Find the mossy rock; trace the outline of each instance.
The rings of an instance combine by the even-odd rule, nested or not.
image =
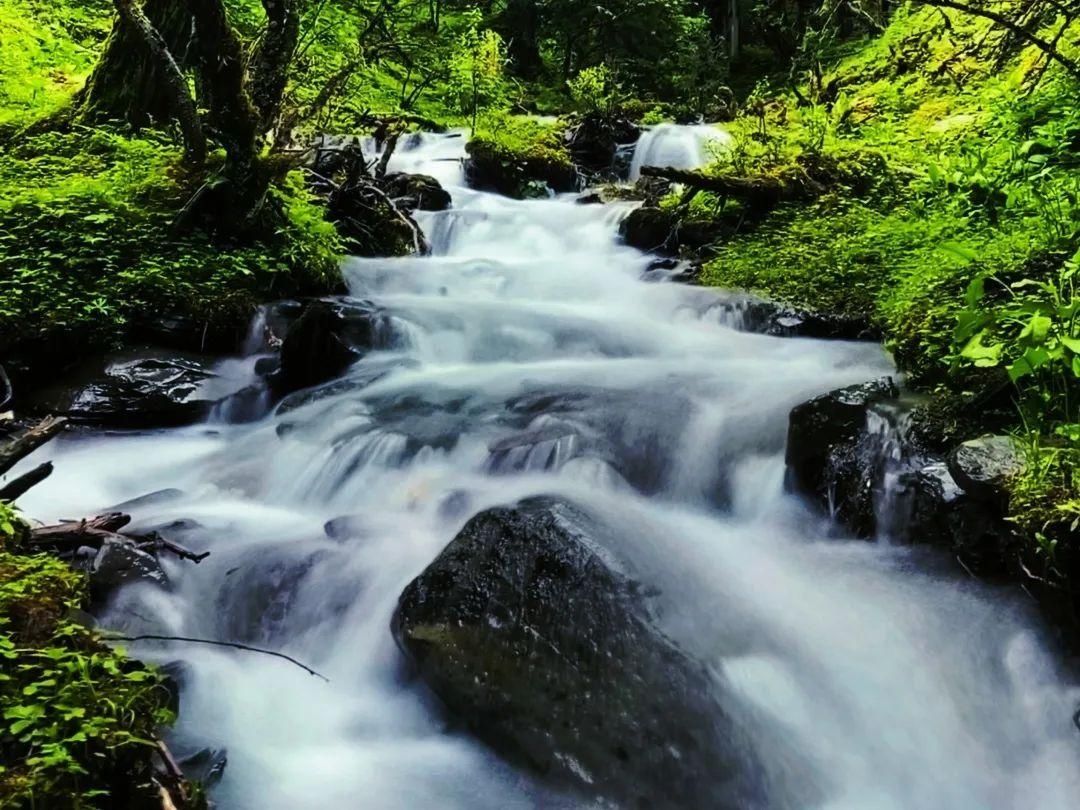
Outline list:
[[[465,163],[466,180],[471,188],[494,192],[518,199],[545,196],[548,188],[556,192],[567,192],[577,190],[578,176],[565,150],[544,145],[532,145],[521,152],[491,139],[475,138],[466,145],[468,157]]]

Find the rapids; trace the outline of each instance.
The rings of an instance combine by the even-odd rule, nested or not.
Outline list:
[[[38,519],[72,518],[157,492],[126,506],[140,528],[172,523],[187,545],[213,553],[198,566],[166,560],[171,590],[138,585],[120,594],[104,621],[110,627],[240,641],[282,650],[327,675],[329,684],[267,656],[193,646],[145,644],[134,652],[161,662],[183,660],[182,714],[174,736],[177,751],[227,747],[229,764],[213,795],[224,810],[375,808],[515,808],[576,806],[508,766],[450,722],[408,672],[387,628],[399,594],[478,509],[538,493],[564,494],[602,517],[661,594],[664,628],[677,642],[721,672],[744,700],[779,725],[816,779],[801,808],[823,810],[1066,810],[1080,802],[1080,736],[1070,720],[1080,693],[1056,662],[1038,625],[1015,594],[979,587],[932,554],[880,543],[846,542],[783,490],[783,451],[788,409],[817,393],[892,372],[890,361],[877,345],[774,338],[737,331],[718,291],[641,280],[649,257],[619,244],[615,230],[626,206],[582,206],[567,198],[515,201],[463,188],[461,134],[418,137],[395,156],[392,167],[437,175],[454,193],[454,209],[421,216],[434,256],[345,262],[350,294],[385,307],[400,338],[394,348],[370,354],[309,402],[244,425],[218,419],[185,430],[65,436],[23,462],[54,459],[56,474],[22,499],[23,510]],[[655,161],[665,139],[701,145],[700,131],[661,130],[643,144],[637,161]],[[228,362],[250,375],[254,356]]]

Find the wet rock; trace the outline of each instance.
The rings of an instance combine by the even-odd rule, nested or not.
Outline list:
[[[673,248],[672,233],[677,223],[677,218],[672,212],[651,206],[642,206],[631,212],[620,224],[620,233],[626,244],[647,252],[669,250]]]
[[[437,179],[428,175],[416,174],[395,173],[387,175],[384,182],[385,191],[399,206],[408,210],[441,211],[450,208],[452,202],[450,193],[443,188]]]
[[[615,159],[620,146],[636,142],[642,133],[640,127],[625,117],[617,115],[588,114],[582,117],[566,131],[565,138],[568,149],[575,164],[591,174],[612,174],[615,170]]]
[[[472,139],[466,147],[469,156],[464,163],[466,182],[472,188],[494,192],[518,199],[545,197],[548,189],[555,192],[567,192],[576,190],[578,182],[577,174],[569,160],[552,150],[528,154],[516,154],[508,152],[495,143],[482,139]]]
[[[152,345],[181,352],[227,354],[235,352],[241,345],[248,328],[247,319],[242,315],[232,322],[210,321],[182,313],[166,313],[142,317],[132,324],[132,338],[136,341],[144,341]]]
[[[155,556],[136,547],[135,543],[121,538],[105,540],[95,556],[88,572],[90,589],[95,601],[100,601],[122,586],[138,582],[146,582],[163,586],[168,584],[168,579]]]
[[[186,779],[198,783],[205,788],[213,787],[222,779],[228,761],[227,750],[205,747],[181,758],[178,763]]]
[[[990,435],[967,441],[957,447],[949,454],[948,465],[949,471],[963,490],[974,497],[990,502],[1005,503],[1008,498],[1008,482],[1024,471],[1024,461],[1015,440],[1008,436],[996,436]]]
[[[381,310],[366,302],[319,300],[310,303],[299,318],[289,328],[281,347],[280,367],[273,377],[272,384],[277,394],[283,395],[327,382],[339,376],[351,365],[371,350],[389,345],[390,338],[389,319]]]
[[[65,380],[64,384],[52,386],[33,393],[23,407],[30,413],[64,415],[72,422],[114,428],[145,428],[178,426],[196,422],[208,412],[214,401],[204,394],[206,384],[216,377],[204,358],[155,352],[143,356],[133,355],[116,356],[91,362]]]
[[[1014,544],[1013,530],[1002,512],[967,492],[956,482],[944,461],[934,460],[917,470],[902,477],[900,483],[902,490],[897,506],[904,516],[904,527],[896,538],[905,542],[938,546],[949,550],[958,556],[969,570],[979,575],[996,576],[1007,572],[1011,549]]]
[[[406,211],[394,210],[381,190],[368,177],[358,177],[346,181],[331,190],[327,198],[325,217],[335,225],[345,244],[348,254],[359,256],[399,256],[416,252],[425,253],[428,248],[417,225]]]
[[[855,318],[832,313],[822,313],[799,309],[747,295],[743,296],[733,296],[721,302],[717,307],[725,312],[726,320],[735,328],[745,331],[781,337],[802,337],[824,339],[863,340],[880,340],[880,331],[864,318]]]
[[[799,405],[790,413],[786,457],[788,487],[833,513],[839,522],[859,536],[871,536],[875,531],[874,490],[880,484],[879,447],[867,429],[868,418],[872,408],[879,403],[896,400],[900,393],[890,377],[835,390]]]
[[[392,622],[393,635],[435,693],[482,738],[510,759],[525,764],[558,783],[609,800],[622,807],[757,807],[765,804],[751,742],[724,702],[724,682],[682,651],[656,627],[646,595],[599,539],[602,533],[582,511],[565,502],[544,498],[483,512],[472,519],[437,559],[404,590]]]

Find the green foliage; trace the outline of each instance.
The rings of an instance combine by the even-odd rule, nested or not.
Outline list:
[[[621,91],[611,71],[604,63],[582,70],[568,82],[569,93],[577,111],[584,114],[610,115],[619,105],[621,100]]]
[[[95,634],[65,617],[83,598],[83,577],[49,555],[23,555],[5,548],[0,556],[0,806],[27,806],[89,808],[119,806],[142,788],[148,796],[149,757],[157,729],[173,721],[169,694],[156,672],[102,644]],[[0,506],[0,534],[6,536],[5,547],[14,543],[16,517],[9,506]]]
[[[480,30],[478,14],[473,16],[474,22],[463,34],[457,48],[451,54],[449,62],[449,78],[446,97],[451,108],[468,117],[474,130],[479,115],[486,110],[501,108],[505,104],[506,90],[503,69],[506,60],[504,43],[497,33],[491,30]]]
[[[210,321],[245,318],[250,307],[262,297],[326,288],[333,280],[338,249],[337,237],[295,177],[272,193],[286,216],[284,229],[261,240],[224,249],[203,232],[169,236],[170,222],[201,180],[180,168],[178,149],[166,138],[148,133],[133,139],[101,129],[36,135],[6,149],[0,164],[0,345],[59,332],[81,334],[93,342],[104,343],[123,333],[140,314],[172,312]]]

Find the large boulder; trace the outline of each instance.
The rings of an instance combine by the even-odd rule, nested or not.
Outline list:
[[[548,777],[558,785],[612,801],[617,807],[672,807],[750,808],[766,805],[768,799],[752,743],[730,706],[724,680],[677,647],[656,625],[648,592],[629,574],[611,544],[600,544],[603,533],[581,509],[559,500],[540,498],[480,513],[469,522],[436,560],[404,590],[392,621],[393,635],[435,693],[483,739],[505,756]]]
[[[875,517],[875,495],[881,484],[882,469],[879,436],[867,429],[869,415],[877,404],[898,399],[899,391],[890,377],[835,390],[798,405],[791,411],[786,452],[787,482],[789,488],[832,512],[840,523],[859,536],[872,536],[877,529]]]
[[[860,340],[880,340],[880,331],[867,319],[826,312],[817,312],[798,308],[748,295],[728,295],[715,305],[724,313],[725,320],[735,328],[745,331],[781,337],[801,337],[825,339]]]
[[[452,199],[450,193],[445,190],[436,178],[422,174],[395,173],[387,175],[384,181],[384,189],[400,208],[410,211],[420,210],[427,211],[442,211],[451,207]]]
[[[368,302],[343,300],[317,300],[309,303],[295,322],[289,327],[281,346],[280,365],[272,377],[272,386],[279,396],[330,381],[344,373],[346,369],[372,349],[388,346],[392,340],[389,319],[384,312]]]
[[[675,248],[673,233],[677,224],[677,217],[672,211],[652,206],[644,205],[631,212],[620,224],[620,234],[626,244],[646,252],[663,252]]]
[[[64,416],[76,423],[113,428],[149,428],[178,426],[193,423],[204,417],[219,396],[208,394],[208,384],[217,377],[205,357],[153,351],[100,358],[89,361],[59,384],[32,392],[22,406],[29,413],[50,413]]]

